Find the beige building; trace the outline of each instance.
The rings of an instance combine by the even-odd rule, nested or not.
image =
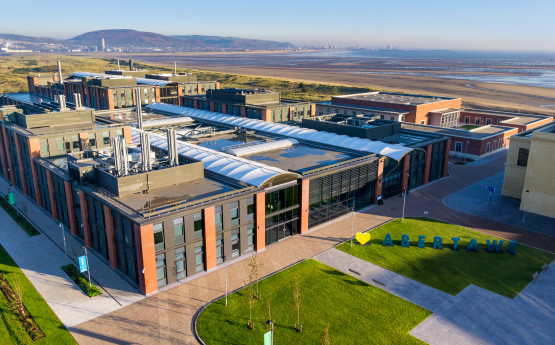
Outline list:
[[[502,195],[521,199],[520,210],[555,218],[555,122],[540,127],[514,135],[510,139],[510,145],[505,169],[505,173],[502,191]]]

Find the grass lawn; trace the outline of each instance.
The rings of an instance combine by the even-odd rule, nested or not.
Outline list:
[[[547,252],[518,244],[515,256],[507,253],[508,241],[505,240],[502,253],[487,253],[486,239],[494,240],[499,238],[458,226],[431,219],[412,219],[406,218],[402,224],[399,218],[370,231],[372,238],[369,245],[354,245],[351,249],[349,241],[336,247],[340,250],[448,293],[455,295],[465,288],[468,284],[473,284],[513,299],[532,279],[533,272],[540,271],[543,264],[552,262],[555,256]],[[477,239],[479,252],[467,252],[466,248],[472,237]],[[442,236],[444,250],[432,249],[434,236]],[[382,247],[382,241],[387,233],[391,235],[395,247]],[[417,247],[418,235],[426,235],[426,248],[422,249]],[[400,247],[402,233],[409,235],[410,247]],[[460,237],[459,251],[452,250],[452,237]]]
[[[224,305],[223,298],[210,305],[200,314],[197,323],[197,330],[202,340],[207,344],[263,344],[263,333],[269,331],[265,322],[268,318],[267,300],[270,299],[272,315],[275,324],[274,333],[275,344],[320,344],[325,326],[330,323],[329,335],[332,344],[424,344],[407,333],[432,313],[422,308],[316,261],[309,259],[261,281],[259,287],[261,299],[256,302],[253,309],[254,330],[248,330],[246,326],[249,315],[249,310],[246,296],[248,291],[244,289],[228,296],[228,306]],[[297,318],[293,302],[293,282],[297,276],[299,280],[302,300],[301,315],[302,332],[298,333],[293,329]]]
[[[2,246],[0,246],[0,272],[3,273],[12,286],[14,281],[18,281],[23,291],[23,303],[38,325],[46,337],[33,342],[28,334],[10,308],[3,294],[0,291],[0,306],[1,310],[0,321],[0,344],[76,344],[77,343],[58,318],[28,280]]]

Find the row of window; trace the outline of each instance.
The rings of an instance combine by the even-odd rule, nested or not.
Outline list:
[[[475,117],[474,119],[474,123],[477,125],[481,125],[482,123],[481,118],[479,117]],[[465,116],[464,124],[470,124],[470,116]],[[492,119],[490,118],[486,118],[485,125],[491,125],[492,123]],[[498,119],[497,121],[497,125],[499,125],[502,120]]]
[[[493,140],[492,142],[488,142],[486,145],[486,153],[488,153],[493,150],[493,151],[504,146],[503,138],[499,138],[499,140]],[[455,152],[463,153],[463,142],[456,141],[455,144]],[[464,148],[464,153],[468,153],[468,146],[469,142],[468,140]]]
[[[41,139],[40,144],[41,156],[43,157],[56,156],[62,154],[97,148],[97,139],[101,141],[104,146],[111,146],[110,137],[110,131],[102,131],[104,132],[92,133],[88,133],[88,146],[86,140],[80,139],[78,134],[72,135],[69,137],[59,137],[54,139],[55,151],[51,150],[49,139]],[[123,129],[117,129],[114,134],[123,139]]]

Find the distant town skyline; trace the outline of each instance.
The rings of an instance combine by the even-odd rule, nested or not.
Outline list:
[[[307,0],[303,1],[283,0],[277,3],[256,1],[214,1],[192,3],[188,2],[150,1],[118,2],[102,0],[96,1],[94,7],[64,0],[46,4],[42,1],[30,0],[21,2],[12,1],[1,6],[5,15],[0,23],[0,32],[30,36],[41,36],[66,39],[91,31],[107,29],[131,29],[169,35],[201,35],[230,36],[291,42],[296,45],[382,47],[429,49],[521,50],[542,51],[555,51],[555,22],[551,19],[555,10],[555,0],[536,0],[532,2],[509,0],[471,0],[458,4],[441,1],[424,0],[416,3],[406,0],[398,0],[394,2],[360,1],[346,0],[341,2]]]

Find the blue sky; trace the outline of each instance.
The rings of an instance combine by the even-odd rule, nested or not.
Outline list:
[[[252,1],[238,0],[222,1],[218,0],[174,1],[155,0],[115,1],[98,0],[94,1],[40,0],[4,0],[1,6],[3,15],[0,24],[0,32],[59,38],[69,38],[85,32],[103,29],[131,29],[168,34],[191,34],[229,36],[287,41],[297,44],[330,44],[342,46],[382,47],[388,45],[404,48],[459,49],[540,50],[555,51],[555,0],[468,0],[464,1],[454,0],[433,1],[429,0],[364,0],[320,1],[310,0]]]

